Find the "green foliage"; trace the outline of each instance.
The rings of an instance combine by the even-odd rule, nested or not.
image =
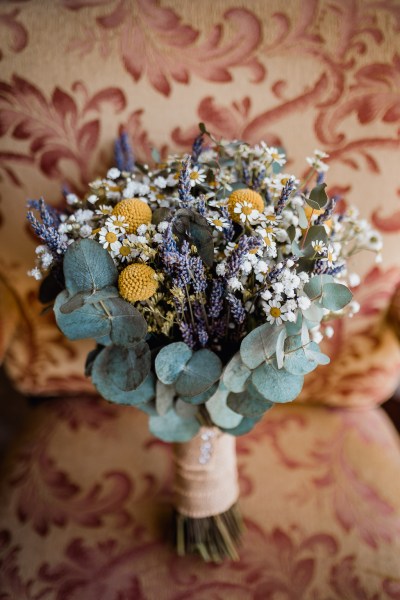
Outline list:
[[[240,353],[238,351],[232,358],[226,366],[223,375],[222,380],[227,389],[233,392],[237,393],[243,391],[245,387],[245,384],[251,373],[250,369],[243,363]]]
[[[195,405],[205,404],[209,398],[213,395],[217,388],[217,384],[215,382],[212,386],[203,392],[197,395],[193,396],[180,396],[180,399],[185,402]]]
[[[218,426],[218,427],[231,429],[237,427],[241,421],[243,417],[239,414],[230,409],[227,405],[227,399],[230,392],[229,391],[222,381],[221,381],[216,391],[207,402],[206,405],[208,412],[214,424]]]
[[[237,427],[233,428],[221,428],[226,432],[232,435],[236,436],[240,436],[245,434],[251,431],[254,427],[260,420],[262,417],[262,415],[253,418],[247,417],[243,417],[241,421]]]
[[[220,359],[215,353],[208,349],[201,349],[193,354],[189,361],[186,363],[184,368],[176,381],[176,391],[179,396],[184,397],[192,398],[201,394],[210,388],[220,377],[222,370],[222,364]]]
[[[66,287],[72,296],[76,292],[100,290],[105,287],[114,285],[117,281],[118,273],[117,269],[109,253],[96,241],[89,239],[81,239],[70,245],[65,253],[63,265]]]
[[[304,285],[304,291],[311,300],[319,299],[322,295],[324,285],[333,281],[333,277],[330,275],[315,275]]]
[[[326,244],[328,240],[326,229],[323,225],[314,225],[303,235],[307,236],[305,238],[304,248],[302,251],[302,255],[309,257],[314,255],[315,251],[312,245],[312,241],[321,241]]]
[[[163,416],[150,416],[149,423],[150,431],[157,437],[167,442],[184,442],[188,441],[196,435],[200,428],[200,424],[194,416],[191,416],[186,418],[177,414],[178,413],[171,407]]]
[[[251,418],[263,415],[272,405],[272,403],[264,398],[259,392],[250,379],[247,384],[246,388],[243,392],[237,393],[230,393],[227,400],[227,405],[235,412],[246,417],[251,417]]]
[[[310,192],[309,198],[305,198],[308,205],[313,209],[320,210],[325,207],[328,201],[328,197],[326,193],[325,188],[327,187],[325,183],[316,185]]]
[[[315,342],[311,341],[308,345],[304,347],[304,351],[306,355],[309,360],[314,361],[321,365],[326,365],[330,363],[330,358],[326,355],[320,351],[319,345]]]
[[[352,294],[348,288],[345,285],[337,283],[328,283],[323,286],[322,305],[326,308],[333,311],[337,311],[343,308],[350,302],[352,298]]]
[[[264,363],[255,370],[252,375],[252,382],[255,388],[262,398],[274,403],[284,403],[293,401],[299,394],[302,388],[304,380],[304,376],[291,374],[283,368],[278,370],[276,363]]]
[[[285,370],[294,375],[304,375],[312,371],[318,366],[317,362],[308,358],[303,347],[301,336],[297,335],[296,336],[292,336],[286,339],[285,344]]]
[[[212,229],[207,220],[207,219],[194,210],[187,208],[183,208],[176,211],[173,220],[173,231],[177,236],[180,241],[187,240],[190,244],[195,246],[199,255],[206,266],[211,267],[214,260],[214,246]]]
[[[249,369],[253,369],[257,367],[263,362],[275,354],[277,341],[280,333],[284,325],[280,326],[266,323],[258,327],[249,333],[242,341],[240,349],[240,355],[243,362]]]
[[[175,388],[173,384],[169,385],[164,384],[159,380],[157,380],[156,385],[156,399],[155,401],[157,414],[163,416],[169,409],[173,407],[175,394]]]
[[[161,349],[156,358],[155,363],[155,370],[159,380],[168,385],[174,383],[194,353],[184,342],[177,342],[168,345]]]
[[[92,337],[96,338],[108,335],[111,327],[104,312],[100,305],[92,304],[85,305],[76,309],[71,313],[62,313],[60,309],[69,299],[68,291],[64,289],[57,297],[54,306],[54,311],[57,324],[66,337],[72,340],[78,340]]]
[[[103,397],[113,402],[133,405],[145,402],[142,396],[138,391],[139,386],[145,381],[150,371],[151,363],[151,357],[148,345],[144,342],[140,342],[134,346],[125,347],[113,345],[105,348],[100,352],[94,361],[92,369],[92,380],[94,384]]]

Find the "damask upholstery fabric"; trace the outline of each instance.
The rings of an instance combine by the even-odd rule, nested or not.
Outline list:
[[[399,0],[203,0],[195,3],[182,0],[4,0],[0,5],[0,355],[15,386],[28,395],[59,396],[35,411],[35,422],[10,456],[5,477],[0,544],[3,559],[0,598],[103,599],[253,598],[360,599],[400,598],[400,557],[399,442],[378,405],[389,397],[398,383],[400,348],[393,323],[399,317],[394,307],[388,320],[387,310],[400,281],[399,229],[400,7]],[[301,405],[273,409],[253,432],[239,441],[243,509],[248,526],[240,563],[208,568],[195,560],[178,560],[162,536],[162,521],[167,518],[171,473],[170,448],[150,438],[144,416],[97,400],[82,370],[89,344],[65,341],[50,314],[40,316],[36,282],[25,274],[33,265],[35,242],[25,223],[25,199],[43,195],[47,202],[60,207],[62,183],[78,192],[112,163],[112,142],[122,127],[129,131],[138,159],[150,161],[152,146],[163,153],[188,150],[200,120],[217,136],[242,138],[252,143],[262,139],[288,150],[288,172],[305,173],[305,159],[317,146],[330,154],[329,192],[342,194],[384,235],[383,263],[373,265],[366,254],[353,267],[363,275],[363,283],[352,291],[362,310],[351,320],[335,324],[335,335],[325,346],[333,362],[307,377]]]

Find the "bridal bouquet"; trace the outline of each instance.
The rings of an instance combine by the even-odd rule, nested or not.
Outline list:
[[[115,144],[116,165],[105,176],[92,182],[83,198],[66,192],[66,208],[62,213],[41,201],[30,201],[29,221],[42,243],[37,249],[37,265],[30,273],[42,281],[39,297],[48,303],[54,300],[54,313],[59,328],[70,340],[93,338],[95,346],[87,357],[86,372],[103,398],[115,403],[134,406],[148,413],[151,433],[174,446],[176,466],[176,539],[179,554],[198,551],[207,561],[236,556],[235,544],[240,534],[240,520],[236,505],[238,493],[234,437],[248,432],[274,404],[294,401],[299,395],[306,374],[329,361],[318,345],[324,336],[333,334],[329,321],[357,311],[348,286],[356,276],[347,269],[347,259],[364,248],[380,252],[381,238],[356,211],[326,194],[324,152],[316,151],[309,161],[309,171],[304,181],[284,172],[285,154],[263,142],[253,147],[241,141],[216,141],[201,123],[200,133],[194,142],[191,155],[171,155],[164,161],[154,153],[155,165],[135,163],[125,133]]]

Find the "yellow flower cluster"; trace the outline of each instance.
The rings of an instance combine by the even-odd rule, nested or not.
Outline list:
[[[136,233],[138,227],[143,224],[147,224],[151,223],[152,217],[152,211],[148,204],[138,198],[130,198],[118,202],[114,208],[112,214],[118,216],[123,216],[127,224],[128,224],[127,233]]]
[[[136,263],[128,266],[120,273],[118,281],[118,286],[120,294],[126,301],[133,302],[146,300],[152,296],[157,290],[157,282],[155,278],[156,273],[152,268],[147,265],[140,263]]]
[[[253,190],[249,189],[238,189],[233,192],[229,197],[228,202],[228,210],[232,220],[236,222],[240,222],[240,213],[235,213],[234,210],[238,204],[243,205],[244,202],[249,203],[253,209],[263,212],[264,208],[264,202],[262,196],[257,192]]]

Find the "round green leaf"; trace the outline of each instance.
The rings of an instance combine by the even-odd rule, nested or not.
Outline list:
[[[243,391],[245,387],[245,384],[251,373],[250,369],[243,363],[240,353],[236,353],[229,362],[226,366],[224,370],[222,380],[227,389],[237,393]]]
[[[230,429],[222,428],[225,432],[235,436],[240,436],[245,434],[251,431],[255,425],[259,422],[263,415],[260,415],[252,418],[248,417],[243,417],[241,421],[237,427]]]
[[[315,186],[311,191],[309,196],[306,200],[307,204],[313,208],[319,210],[325,207],[328,201],[328,197],[325,191],[326,183],[322,183]]]
[[[263,362],[275,354],[277,341],[280,333],[283,327],[273,324],[264,324],[251,331],[243,340],[240,349],[240,355],[243,362],[249,369],[253,369],[257,367]]]
[[[190,397],[191,396],[182,396],[180,397],[182,401],[195,405],[198,405],[203,404],[213,395],[217,388],[217,384],[215,383],[209,388],[205,391],[201,393],[198,395]]]
[[[177,342],[168,345],[161,349],[155,360],[155,370],[158,378],[164,383],[168,385],[174,383],[194,353],[184,342]]]
[[[352,293],[345,285],[337,283],[326,283],[323,288],[322,305],[326,308],[333,311],[337,311],[343,308],[351,301],[352,297]]]
[[[107,310],[107,315],[111,324],[111,330],[110,337],[114,344],[125,346],[132,345],[145,338],[148,329],[146,321],[140,312],[132,305],[121,298],[113,298],[104,302]]]
[[[88,338],[100,338],[109,334],[110,328],[110,324],[102,308],[97,305],[86,304],[74,310],[70,313],[62,313],[60,308],[66,304],[70,297],[66,289],[57,296],[54,306],[54,312],[57,324],[66,337],[72,340],[76,340]]]
[[[81,239],[71,244],[68,248],[64,257],[63,266],[66,288],[72,294],[82,291],[99,290],[107,286],[114,286],[118,277],[118,272],[113,260],[108,251],[103,248],[99,243],[94,240],[88,239]]]
[[[312,341],[304,349],[305,353],[308,359],[316,362],[321,365],[326,365],[330,363],[330,358],[326,354],[322,353],[317,343]]]
[[[149,428],[153,435],[166,442],[186,442],[193,438],[198,432],[200,428],[200,423],[194,418],[187,419],[183,418],[176,413],[174,409],[170,409],[164,416],[151,416],[149,420]]]
[[[272,405],[272,403],[264,398],[253,384],[251,380],[249,380],[245,390],[239,393],[230,393],[227,400],[228,407],[238,414],[248,417],[255,417],[263,415]]]
[[[173,403],[175,395],[175,389],[174,385],[167,385],[163,383],[159,380],[157,380],[156,385],[156,399],[155,401],[157,412],[161,416],[165,414],[169,409],[173,407]]]
[[[302,345],[301,336],[297,334],[296,336],[292,336],[286,339],[285,344],[285,360],[284,362],[285,370],[295,375],[304,375],[315,369],[318,365],[317,361],[311,360],[307,357]]]
[[[92,371],[92,381],[101,395],[108,400],[123,404],[134,404],[143,402],[143,400],[133,393],[144,382],[150,371],[151,363],[151,355],[147,343],[143,342],[139,342],[136,346],[124,347],[112,345],[105,348],[94,361]]]
[[[279,369],[272,364],[262,364],[252,373],[252,382],[259,393],[263,398],[271,402],[278,403],[283,403],[293,401],[299,394],[303,385],[304,377],[299,375],[295,375],[286,371],[285,369]]]
[[[216,391],[207,402],[206,405],[208,412],[214,424],[219,427],[228,428],[236,428],[242,420],[243,417],[239,414],[230,409],[227,405],[227,399],[230,392],[225,386],[223,382],[221,381]]]
[[[222,363],[218,356],[210,350],[206,349],[201,349],[193,354],[176,381],[176,390],[179,396],[184,397],[190,397],[197,396],[210,388],[220,377],[222,369]]]

